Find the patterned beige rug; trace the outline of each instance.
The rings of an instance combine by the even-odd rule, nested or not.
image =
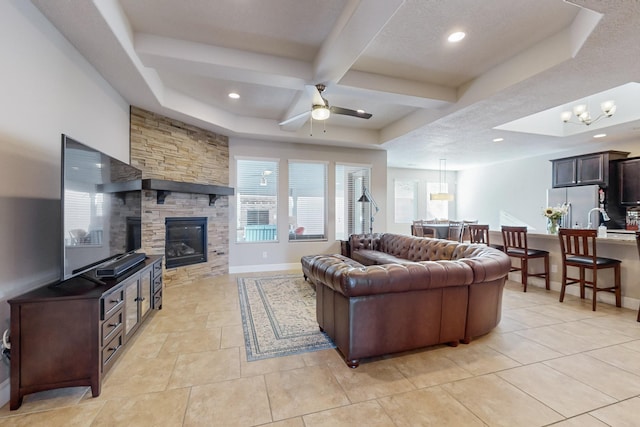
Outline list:
[[[332,341],[320,331],[316,320],[315,305],[315,289],[311,284],[305,281],[301,274],[284,274],[268,277],[244,277],[237,280],[247,356],[248,361],[258,360],[326,349],[335,347]]]

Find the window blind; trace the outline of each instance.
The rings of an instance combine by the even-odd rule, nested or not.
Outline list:
[[[236,242],[277,241],[277,224],[276,220],[278,208],[278,162],[270,160],[253,160],[237,159],[237,169],[236,197],[237,203],[237,225]]]
[[[295,240],[322,239],[326,239],[326,217],[327,167],[325,163],[289,161],[289,211],[289,240]]]

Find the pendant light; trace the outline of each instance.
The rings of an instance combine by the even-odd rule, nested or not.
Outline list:
[[[439,172],[440,176],[440,191],[437,193],[430,193],[430,200],[437,201],[454,201],[454,195],[443,191],[443,186],[446,182],[446,159],[440,159],[440,168]]]

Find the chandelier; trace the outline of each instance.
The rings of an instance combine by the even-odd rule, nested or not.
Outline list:
[[[569,123],[589,125],[605,117],[612,117],[616,110],[616,106],[614,101],[610,100],[601,103],[600,105],[602,113],[595,118],[592,118],[590,113],[586,104],[580,104],[573,107],[573,111],[565,111],[561,113],[561,118],[564,123]],[[571,121],[574,115],[578,120],[579,122]]]

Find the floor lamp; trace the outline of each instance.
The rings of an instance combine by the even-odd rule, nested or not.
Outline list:
[[[380,210],[378,205],[369,191],[366,187],[363,187],[363,192],[361,197],[356,201],[362,203],[370,203],[370,249],[373,247],[373,225],[375,216]]]

